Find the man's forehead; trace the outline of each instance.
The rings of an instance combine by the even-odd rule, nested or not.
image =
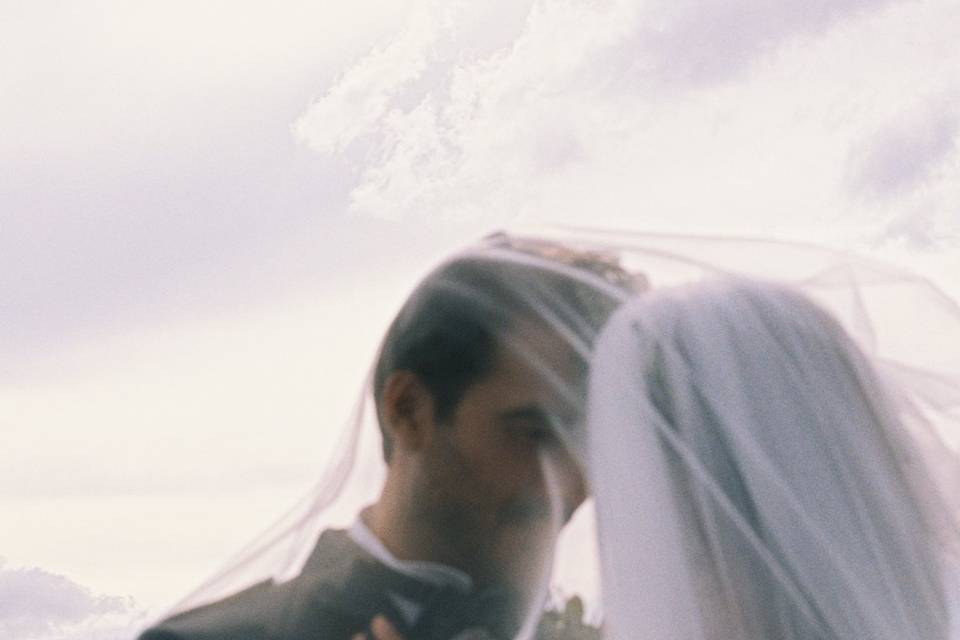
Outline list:
[[[525,365],[536,371],[543,370],[550,376],[557,375],[571,383],[578,378],[584,377],[586,373],[585,358],[581,355],[582,347],[544,321],[524,319],[515,323],[507,330],[500,333],[496,342],[501,355],[511,358],[517,363]]]
[[[512,386],[509,390],[517,400],[515,408],[519,409],[525,406],[536,407],[553,420],[568,426],[582,419],[586,394],[586,363],[572,346],[557,333],[550,328],[528,321],[512,330],[499,342],[497,359],[492,374],[503,376],[503,384]]]

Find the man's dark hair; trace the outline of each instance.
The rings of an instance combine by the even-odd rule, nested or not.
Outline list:
[[[557,261],[587,272],[586,281],[563,274],[548,265],[555,260],[544,260],[539,246],[532,250],[511,244],[510,248],[520,253],[537,255],[538,259],[531,262],[495,260],[481,254],[464,256],[447,263],[429,275],[408,299],[389,328],[381,346],[374,377],[374,394],[382,435],[384,459],[390,461],[393,443],[382,415],[382,396],[387,379],[395,371],[406,370],[415,373],[433,396],[438,422],[445,422],[450,419],[465,390],[488,374],[494,365],[500,338],[515,325],[518,319],[542,320],[545,308],[553,321],[571,327],[588,345],[616,304],[614,297],[587,283],[597,276],[622,288],[627,275],[608,259],[568,253],[579,257],[577,261],[567,260]],[[502,243],[513,241],[501,237],[495,239]]]

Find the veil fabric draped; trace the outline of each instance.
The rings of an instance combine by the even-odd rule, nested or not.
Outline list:
[[[949,613],[945,582],[957,540],[956,520],[930,473],[938,458],[923,439],[929,426],[890,376],[874,365],[832,317],[792,289],[751,281],[727,279],[659,290],[630,303],[615,316],[597,345],[591,383],[590,468],[599,521],[605,597],[614,638],[629,638],[638,627],[652,630],[651,638],[930,639],[948,637]]]
[[[940,553],[953,543],[958,506],[957,445],[960,441],[960,309],[928,281],[886,264],[819,247],[775,241],[540,227],[495,235],[453,255],[508,270],[520,264],[579,283],[562,298],[524,278],[512,279],[514,295],[586,362],[612,309],[626,303],[603,336],[592,379],[591,416],[585,431],[557,421],[555,436],[590,476],[594,494],[560,533],[556,552],[547,558],[520,637],[530,637],[542,606],[561,607],[567,596],[579,595],[586,604],[587,619],[615,638],[840,638],[864,619],[876,638],[938,638],[948,614],[942,587],[933,584]],[[301,573],[322,529],[349,526],[360,509],[377,498],[385,473],[371,374],[360,386],[356,409],[311,491],[218,573],[173,607],[174,613],[202,605],[262,582],[284,583]],[[649,314],[643,304],[664,297],[683,299],[683,286],[717,280],[762,279],[787,288],[783,300],[809,299],[826,312],[809,322],[822,322],[847,359],[836,380],[805,375],[807,363],[797,362],[779,377],[715,332],[748,330],[740,321],[751,310],[719,302],[704,314],[666,305]],[[866,480],[879,488],[875,495],[848,493],[849,502],[819,505],[842,523],[848,536],[894,526],[905,536],[939,535],[927,554],[900,557],[880,539],[866,539],[848,554],[847,548],[801,536],[806,527],[796,505],[823,497],[827,476],[846,488]],[[814,408],[820,425],[854,414],[865,423],[876,410],[891,427],[870,440],[850,423],[845,431],[824,430],[818,449],[802,450],[789,429],[754,436],[746,425],[767,422],[762,415],[743,415],[760,397],[759,407],[784,423],[807,425]],[[816,550],[810,564],[773,562],[768,556],[784,550],[766,548],[739,517],[760,507],[769,508],[784,545]],[[782,359],[810,353],[827,360],[838,353],[834,346],[809,345],[766,326],[767,315],[758,311],[750,327],[763,328]],[[580,401],[584,389],[557,374],[543,355],[516,341],[508,346],[552,382],[558,395]],[[876,613],[874,604],[896,590],[905,571],[923,589],[916,600],[890,600],[892,609]],[[669,418],[696,416],[706,405],[711,411],[692,441],[674,436]],[[770,590],[771,611],[760,611],[745,600],[730,607],[734,592],[762,587]],[[682,326],[690,330],[696,354],[668,347],[667,333]],[[922,520],[910,524],[899,498],[904,486],[917,497]],[[820,401],[820,394],[849,394],[864,396],[862,408]],[[709,380],[692,379],[689,359],[703,357]],[[552,499],[551,536],[555,536],[567,517]],[[863,388],[846,390],[834,384],[849,373]],[[797,400],[785,415],[768,398]],[[463,282],[447,283],[472,299],[480,295]],[[730,470],[727,458],[712,453],[734,449],[738,468]],[[835,601],[811,594],[836,583]],[[797,634],[759,635],[782,623]],[[793,319],[792,302],[783,302],[775,316]],[[544,456],[542,473],[550,486],[551,456]],[[798,483],[783,481],[785,466],[796,470]],[[719,434],[712,427],[719,416],[732,428]],[[780,390],[772,396],[762,395],[760,382]],[[903,472],[902,488],[884,469]],[[854,596],[847,612],[839,594]],[[729,564],[730,550],[747,561]],[[649,376],[650,362],[656,362],[657,379]],[[656,403],[644,394],[658,389]],[[853,455],[855,466],[839,463]]]

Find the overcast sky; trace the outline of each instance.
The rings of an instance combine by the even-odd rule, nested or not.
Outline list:
[[[760,234],[830,243],[906,262],[956,288],[960,206],[960,6],[952,0],[524,1],[488,3],[354,0],[350,3],[209,1],[0,2],[0,426],[6,440],[0,474],[0,630],[6,638],[111,638],[137,617],[182,595],[305,490],[357,391],[381,330],[419,274],[465,240],[505,224],[542,221],[637,229]]]

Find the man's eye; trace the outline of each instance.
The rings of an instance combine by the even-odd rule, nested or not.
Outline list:
[[[543,442],[547,441],[550,437],[550,432],[545,429],[535,428],[525,430],[525,436],[529,439],[538,442]]]
[[[517,437],[532,443],[540,445],[553,443],[555,440],[555,435],[552,430],[546,427],[524,425],[526,426],[514,426],[510,431]]]

